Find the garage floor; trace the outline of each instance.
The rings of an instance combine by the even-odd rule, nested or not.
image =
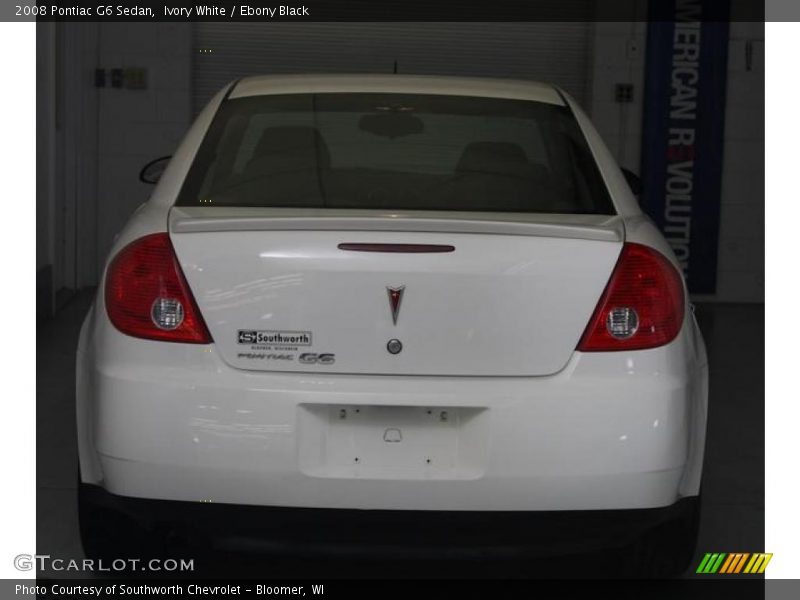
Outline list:
[[[704,505],[697,552],[763,551],[764,535],[764,305],[705,304],[697,307],[697,315],[707,343],[710,361],[710,413],[704,484]],[[92,299],[92,292],[79,293],[53,320],[39,322],[37,331],[37,553],[64,558],[79,558],[83,556],[79,539],[75,496],[77,468],[74,422],[74,358],[80,325]],[[253,574],[309,577],[364,576],[406,577],[419,575],[456,577],[476,573],[474,565],[434,564],[418,569],[407,564],[376,565],[337,564],[328,561],[321,565],[252,561]],[[486,575],[523,576],[527,574],[521,566],[493,567]]]

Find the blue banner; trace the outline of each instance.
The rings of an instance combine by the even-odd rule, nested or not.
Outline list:
[[[691,293],[712,294],[716,289],[717,257],[719,227],[722,161],[728,46],[728,22],[703,22],[703,10],[712,5],[717,15],[721,5],[728,6],[728,0],[672,0],[671,21],[649,21],[648,29],[642,148],[643,207],[664,234],[678,257]],[[659,18],[666,14],[665,3],[650,1]]]

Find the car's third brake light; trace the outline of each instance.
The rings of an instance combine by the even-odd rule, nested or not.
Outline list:
[[[667,258],[651,248],[636,243],[626,243],[612,275],[578,346],[578,351],[612,351],[646,349],[667,344],[676,337],[683,323],[684,311],[684,294],[681,276]]]
[[[206,344],[212,340],[183,275],[167,233],[157,233],[142,237],[122,249],[110,264],[106,278],[105,293],[106,310],[112,323],[121,332],[135,337],[165,341]]]

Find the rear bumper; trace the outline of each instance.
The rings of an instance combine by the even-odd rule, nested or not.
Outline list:
[[[549,377],[408,377],[246,372],[228,367],[212,346],[168,344],[134,339],[120,334],[104,320],[89,316],[78,353],[78,433],[82,479],[116,495],[183,502],[304,508],[421,511],[583,511],[658,508],[698,494],[705,436],[706,372],[691,318],[675,341],[659,349],[634,352],[575,354],[565,369]],[[387,469],[390,453],[403,445],[376,443],[379,449],[344,460],[350,438],[340,434],[336,453],[331,449],[328,425],[340,409],[400,407],[423,411],[431,408],[457,414],[460,420],[447,449],[421,448],[417,463]],[[426,464],[428,450],[438,453]]]
[[[690,517],[698,498],[686,498],[663,508],[607,511],[555,511],[551,512],[497,511],[401,511],[297,508],[227,505],[141,499],[114,495],[97,486],[82,485],[80,501],[95,509],[114,510],[147,530],[170,534],[175,539],[187,540],[220,550],[314,557],[336,556],[340,558],[501,559],[563,555],[625,547],[659,525]]]

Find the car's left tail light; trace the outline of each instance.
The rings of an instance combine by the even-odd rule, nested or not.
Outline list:
[[[212,339],[186,282],[167,233],[156,233],[137,239],[122,249],[114,258],[108,268],[105,287],[105,302],[108,315],[114,326],[121,332],[134,337],[173,342],[204,344],[211,343]]]

